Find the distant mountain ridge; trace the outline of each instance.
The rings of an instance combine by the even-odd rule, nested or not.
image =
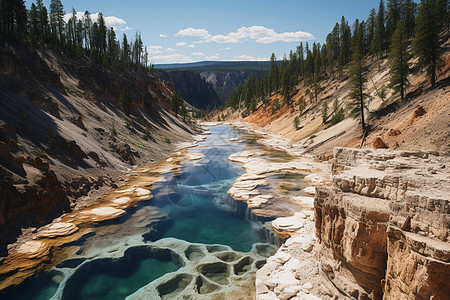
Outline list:
[[[200,61],[202,62],[186,63],[164,64],[157,64],[153,66],[157,69],[168,70],[188,70],[200,73],[202,72],[209,71],[225,72],[226,71],[246,71],[267,72],[269,71],[270,63],[269,61]]]
[[[211,83],[215,92],[219,97],[221,103],[224,103],[228,98],[232,91],[240,84],[244,85],[247,79],[252,75],[256,77],[261,77],[269,72],[270,65],[270,61],[203,61],[201,62],[174,64],[163,64],[155,65],[155,68],[158,69],[171,72],[176,71],[191,71],[197,73],[209,83]]]
[[[180,92],[184,100],[191,105],[199,109],[209,110],[220,106],[222,102],[214,90],[213,86],[209,83],[197,73],[187,70],[173,70],[169,71],[159,70],[157,72],[158,77],[162,79],[170,82],[174,90],[176,90]]]

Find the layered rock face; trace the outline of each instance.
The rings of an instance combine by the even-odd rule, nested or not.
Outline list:
[[[203,109],[213,108],[219,106],[222,102],[214,90],[212,85],[198,74],[191,71],[165,71],[159,70],[157,74],[161,79],[169,81],[173,87],[173,89],[179,91],[185,101],[196,108]]]
[[[318,240],[317,252],[321,265],[321,272],[347,297],[359,299],[446,299],[450,293],[450,245],[448,241],[449,231],[450,167],[450,157],[436,152],[402,151],[335,148],[332,166],[333,178],[333,187],[317,188],[315,202],[316,236]]]

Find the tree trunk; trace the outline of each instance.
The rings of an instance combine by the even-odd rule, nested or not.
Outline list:
[[[361,117],[362,125],[363,135],[364,133],[366,128],[364,114],[364,98],[363,89],[362,76],[362,72],[360,75],[360,82],[359,86],[360,92],[360,99]]]

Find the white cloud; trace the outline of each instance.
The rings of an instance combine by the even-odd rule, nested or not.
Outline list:
[[[231,47],[226,47],[224,48],[220,48],[219,50],[223,51],[227,50],[231,50]]]
[[[234,55],[233,59],[241,61],[267,61],[270,59],[266,58],[256,57],[243,54],[245,55],[235,56]]]
[[[210,57],[205,57],[205,60],[215,60],[220,58],[217,56],[208,56]]]
[[[185,42],[180,42],[176,43],[176,46],[185,46],[188,44]]]
[[[273,29],[269,29],[263,26],[252,26],[248,28],[250,38],[256,40],[256,42],[265,44],[277,42],[296,42],[310,40],[315,38],[311,33],[300,31],[292,32],[276,33]]]
[[[191,44],[186,47],[188,48],[195,48],[195,45],[193,44]]]
[[[178,31],[175,35],[175,36],[180,37],[190,36],[193,37],[199,37],[203,39],[205,39],[211,37],[211,36],[206,29],[195,29],[191,27],[184,29]]]
[[[199,56],[204,56],[206,55],[202,52],[195,52],[193,53],[192,54],[192,55]]]
[[[177,51],[175,49],[171,48],[167,48],[166,51],[168,52]]]
[[[105,24],[108,27],[114,27],[125,26],[126,24],[125,20],[122,19],[114,16],[106,16],[105,18],[104,16]],[[96,14],[97,16],[98,19],[98,14]],[[93,16],[92,19],[94,19]]]
[[[186,55],[180,54],[173,54],[169,55],[162,55],[152,56],[151,59],[157,63],[180,63],[193,62],[193,59]]]
[[[228,34],[211,35],[206,29],[195,29],[191,27],[184,29],[178,31],[174,36],[181,37],[197,37],[201,39],[193,42],[195,44],[212,42],[219,43],[242,43],[249,40],[253,40],[258,43],[268,44],[278,42],[296,42],[314,39],[314,36],[310,33],[301,31],[277,33],[274,29],[267,28],[263,26],[252,26],[248,27],[242,27],[233,32],[229,32]]]
[[[164,47],[160,46],[148,46],[147,49],[148,53],[151,54],[155,54],[162,53],[162,48]]]
[[[116,30],[124,31],[133,29],[127,26],[126,25],[126,21],[120,18],[113,16],[104,16],[105,25],[109,28],[112,27]],[[98,20],[99,13],[95,13],[90,15],[92,22],[97,22]],[[82,20],[84,16],[84,12],[76,12],[76,16],[78,20]],[[64,17],[64,21],[67,22],[72,16],[71,12],[70,14],[65,14]]]
[[[126,31],[134,29],[127,26],[124,27],[126,28],[119,28],[118,30],[122,31]],[[114,28],[116,31],[117,29],[118,28]]]
[[[159,34],[159,37],[164,38],[168,37],[167,36],[167,34]]]

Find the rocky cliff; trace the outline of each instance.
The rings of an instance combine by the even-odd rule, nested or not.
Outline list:
[[[245,85],[246,81],[252,74],[256,76],[260,74],[254,71],[249,70],[247,71],[204,71],[200,73],[200,76],[205,79],[209,83],[211,83],[214,89],[222,101],[226,101],[230,95],[233,90],[237,88],[240,84]]]
[[[359,299],[446,299],[450,293],[450,245],[448,241],[450,229],[449,223],[450,173],[448,169],[450,158],[448,154],[443,155],[437,152],[378,150],[361,150],[346,148],[335,148],[332,162],[333,186],[317,188],[315,202],[315,217],[317,244],[316,249],[322,272],[325,276],[341,293],[340,297]]]
[[[179,141],[187,140],[194,130],[192,125],[184,123],[173,116],[168,110],[171,92],[166,83],[153,75],[140,70],[117,71],[112,68],[106,69],[96,64],[90,64],[85,56],[75,59],[45,48],[36,49],[4,43],[0,49],[0,254],[5,255],[8,251],[6,245],[14,241],[18,235],[46,223],[62,212],[82,206],[96,198],[92,196],[103,189],[115,185],[114,181],[135,164],[161,159]]]
[[[158,76],[163,79],[169,81],[172,85],[174,90],[178,90],[182,94],[183,98],[186,102],[199,109],[212,109],[221,105],[221,101],[215,92],[211,84],[206,81],[198,74],[191,71],[166,71],[158,70]]]

